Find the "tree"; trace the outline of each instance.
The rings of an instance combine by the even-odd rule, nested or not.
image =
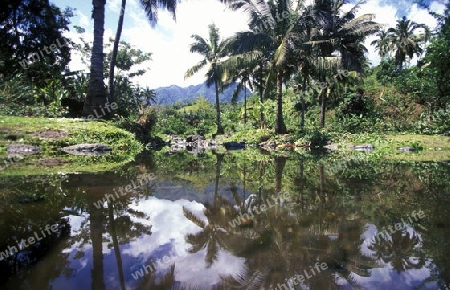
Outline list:
[[[47,80],[54,79],[61,79],[61,74],[70,60],[70,50],[71,44],[70,40],[62,35],[63,32],[68,30],[69,20],[72,15],[72,10],[68,8],[63,10],[50,3],[46,0],[5,0],[0,2],[0,70],[3,78],[8,79],[12,78],[19,73],[23,73],[29,81],[33,81],[33,85],[41,88],[47,84]]]
[[[185,78],[190,77],[208,65],[206,76],[206,85],[209,87],[214,85],[215,89],[216,109],[216,116],[217,134],[223,134],[224,132],[221,122],[220,115],[220,109],[219,92],[222,88],[222,78],[220,64],[221,60],[227,55],[226,46],[226,42],[221,40],[219,30],[214,23],[208,26],[208,40],[198,35],[192,35],[192,38],[196,40],[191,45],[189,50],[193,53],[198,53],[204,57],[201,61],[189,69],[185,74]]]
[[[316,57],[315,68],[317,76],[320,82],[321,111],[320,122],[320,127],[325,127],[325,116],[327,100],[333,89],[334,81],[330,83],[328,80],[331,76],[338,76],[337,81],[345,77],[345,74],[339,73],[339,69],[346,72],[351,71],[362,72],[366,61],[365,54],[367,51],[363,44],[366,37],[379,31],[381,25],[373,21],[374,14],[366,14],[356,17],[356,13],[359,6],[358,4],[354,6],[348,12],[342,12],[344,2],[339,0],[318,0],[313,3],[312,13],[315,17],[314,33],[311,34],[311,41],[309,42],[313,47],[313,55]]]
[[[436,89],[436,94],[433,96],[429,96],[434,100],[433,104],[436,109],[447,109],[448,105],[450,102],[450,49],[449,51],[450,43],[450,3],[447,3],[444,15],[436,15],[439,22],[439,30],[438,34],[427,48],[426,55],[423,62],[427,64],[423,69],[434,76],[430,79],[434,80],[434,86]]]
[[[94,20],[94,42],[92,52],[90,70],[90,79],[88,92],[83,111],[83,115],[86,116],[93,114],[95,110],[100,109],[104,106],[107,99],[107,95],[103,80],[103,40],[104,26],[105,8],[106,0],[93,0],[93,11],[92,16]],[[140,0],[141,5],[153,26],[157,20],[157,10],[161,7],[166,9],[175,14],[177,0]],[[126,0],[122,0],[122,5],[114,47],[118,46],[120,38],[123,23],[124,11],[125,13]],[[114,76],[114,64],[117,56],[113,53],[110,76]],[[117,52],[117,48],[116,48],[112,50]]]
[[[123,25],[124,17],[126,6],[126,0],[122,0],[121,7],[116,34],[114,41],[111,60],[110,62],[109,75],[109,102],[114,102],[115,100],[114,91],[115,93],[114,80],[114,74],[116,62],[118,51],[119,43],[121,36]]]
[[[228,3],[231,9],[235,10],[239,9],[248,12],[250,17],[249,24],[251,31],[247,34],[247,38],[244,43],[248,45],[247,51],[252,52],[259,50],[265,56],[262,61],[267,60],[268,68],[266,79],[266,83],[265,94],[267,95],[271,87],[275,84],[276,90],[277,109],[275,125],[275,132],[278,134],[288,133],[283,118],[283,84],[285,80],[291,73],[292,69],[290,66],[292,54],[292,41],[295,37],[296,27],[296,22],[295,20],[298,16],[298,8],[300,7],[295,8],[294,1],[288,0],[265,1],[249,0],[223,0],[222,2]],[[257,45],[262,45],[258,50]]]
[[[106,89],[103,80],[103,39],[105,15],[105,8],[106,0],[92,0],[93,6],[92,16],[94,20],[94,39],[92,49],[90,68],[90,75],[88,91],[84,105],[82,114],[83,116],[96,115],[95,113],[103,108],[106,102]]]
[[[430,35],[429,28],[424,24],[419,24],[409,20],[405,16],[401,19],[397,21],[396,27],[392,27],[388,29],[386,34],[380,33],[380,36],[384,37],[384,39],[380,39],[379,45],[380,47],[379,52],[381,56],[385,56],[389,53],[394,53],[395,57],[395,63],[400,72],[403,68],[403,64],[405,61],[407,55],[411,60],[415,53],[418,57],[423,51],[421,44],[426,41],[427,41]],[[418,29],[424,29],[424,34],[415,34]]]
[[[119,44],[121,36],[124,18],[126,6],[126,0],[122,0],[121,7],[116,34],[114,41],[112,54],[109,71],[109,102],[115,102],[114,74]],[[145,0],[140,0],[140,3],[148,18],[148,19],[153,27],[157,21],[157,15],[158,7],[166,9],[170,11],[175,19],[175,13],[177,1],[171,0],[151,0],[153,1]]]

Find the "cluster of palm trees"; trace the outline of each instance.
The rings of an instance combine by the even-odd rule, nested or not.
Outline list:
[[[403,65],[406,60],[407,55],[411,60],[414,55],[420,56],[423,51],[421,44],[430,38],[430,30],[426,25],[417,23],[402,17],[403,18],[397,21],[396,27],[389,28],[387,31],[380,31],[378,34],[378,39],[374,40],[371,44],[375,46],[381,57],[391,57],[391,53],[394,53],[394,60],[398,70],[400,71],[403,69]],[[415,32],[420,29],[424,30],[421,34]]]
[[[314,0],[309,6],[302,1],[282,0],[261,1],[257,0],[221,0],[233,10],[240,10],[249,13],[249,31],[241,32],[221,42],[218,29],[213,23],[209,27],[209,40],[193,34],[194,41],[191,46],[191,51],[203,55],[204,59],[187,71],[185,76],[189,77],[208,64],[207,85],[216,85],[217,133],[224,133],[220,121],[220,109],[218,94],[223,87],[237,80],[251,88],[256,87],[259,92],[261,105],[271,90],[276,90],[277,111],[274,127],[276,133],[281,134],[288,133],[283,118],[283,85],[295,75],[300,75],[303,89],[302,98],[309,80],[325,81],[327,77],[335,75],[339,69],[361,72],[366,64],[364,41],[366,37],[379,31],[382,26],[373,21],[374,15],[366,14],[356,17],[358,4],[347,11],[343,10],[344,0]],[[333,86],[327,86],[318,91],[321,102],[321,126],[324,126],[325,118],[326,100],[333,91]],[[263,111],[260,117],[261,128],[265,126]],[[304,104],[302,112],[304,117]]]
[[[218,28],[213,24],[209,25],[208,39],[198,35],[192,35],[194,40],[190,48],[191,52],[198,53],[205,58],[186,72],[185,77],[189,77],[208,65],[206,76],[208,86],[216,86],[217,135],[224,133],[220,117],[219,93],[226,86],[237,81],[239,90],[246,87],[255,88],[259,92],[260,112],[260,126],[265,129],[264,99],[274,90],[277,104],[274,128],[277,134],[288,133],[283,117],[283,86],[289,80],[297,82],[296,87],[301,88],[300,101],[302,114],[300,126],[304,126],[305,104],[305,95],[310,84],[327,84],[313,91],[321,104],[319,127],[324,127],[327,101],[330,97],[337,94],[340,85],[349,81],[342,77],[331,83],[327,80],[343,71],[361,74],[367,65],[365,54],[367,50],[363,43],[368,36],[378,33],[380,39],[373,42],[383,57],[395,51],[395,60],[400,70],[406,58],[422,52],[421,43],[429,37],[429,31],[425,25],[415,23],[404,18],[398,21],[397,26],[386,31],[381,31],[382,25],[373,21],[375,15],[371,14],[356,15],[360,2],[349,9],[344,9],[345,0],[312,0],[308,3],[300,0],[219,0],[233,9],[249,13],[249,31],[240,32],[229,38],[222,40]],[[103,81],[103,43],[104,7],[107,0],[93,0],[94,38],[89,89],[83,112],[85,116],[106,101],[106,93]],[[155,24],[158,7],[171,11],[175,19],[176,0],[139,0],[150,21]],[[115,42],[119,40],[126,0],[122,0],[122,8]],[[425,28],[425,35],[417,36],[413,33],[420,28]],[[114,74],[114,56],[111,62],[111,78]],[[110,101],[114,100],[114,89],[110,87]]]

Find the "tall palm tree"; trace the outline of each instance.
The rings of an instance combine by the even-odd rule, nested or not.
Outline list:
[[[397,21],[396,27],[392,27],[388,29],[386,38],[387,52],[379,50],[381,56],[385,55],[389,52],[394,52],[395,56],[395,63],[400,72],[403,68],[403,64],[405,61],[407,55],[411,60],[415,53],[418,57],[423,51],[421,44],[429,39],[430,33],[429,28],[424,24],[419,24],[413,21],[406,19],[406,17],[401,17],[403,18]],[[420,34],[416,34],[417,29],[423,29],[424,33]]]
[[[208,40],[198,35],[192,35],[192,37],[195,41],[191,45],[189,50],[193,53],[198,53],[204,57],[201,61],[189,69],[185,74],[185,79],[190,77],[208,65],[206,76],[206,85],[209,87],[214,85],[215,89],[216,111],[217,134],[223,134],[224,132],[221,122],[220,113],[220,106],[219,93],[222,88],[222,76],[220,64],[222,60],[227,54],[226,45],[226,41],[221,41],[219,30],[214,23],[208,26]]]
[[[315,20],[314,31],[311,35],[311,41],[309,42],[314,48],[314,53],[317,58],[319,67],[317,71],[320,82],[325,82],[330,72],[334,71],[335,76],[338,69],[361,72],[366,62],[365,54],[367,50],[363,43],[366,37],[380,31],[381,25],[373,21],[375,15],[371,14],[366,14],[356,17],[356,13],[359,7],[358,3],[347,12],[343,12],[344,1],[338,0],[316,0],[313,5],[312,10]],[[321,101],[321,108],[320,127],[324,127],[325,123],[325,116],[327,100],[333,89],[333,84],[326,82],[327,86],[320,91]]]
[[[90,70],[90,75],[88,91],[85,101],[82,113],[83,116],[95,115],[95,111],[100,112],[100,108],[105,106],[106,100],[106,91],[103,80],[103,62],[104,58],[103,51],[103,39],[105,15],[105,8],[106,0],[92,0],[93,7],[92,16],[94,20],[94,38],[92,50]]]
[[[104,85],[103,64],[104,59],[103,48],[103,41],[106,0],[92,0],[93,6],[92,16],[94,20],[94,40],[92,50],[90,70],[90,76],[88,92],[83,109],[83,116],[94,115],[94,111],[100,112],[100,109],[105,107],[108,98],[110,102],[114,102],[114,70],[116,63],[118,48],[122,30],[126,4],[126,0],[122,0],[121,7],[116,35],[114,42],[109,75],[109,86],[110,92],[108,96]],[[159,7],[167,10],[172,13],[175,19],[175,13],[177,0],[138,0],[152,25],[155,25],[157,21],[157,13]]]
[[[388,35],[387,31],[383,30],[379,32],[376,35],[378,38],[372,41],[371,44],[371,45],[375,46],[375,50],[377,50],[379,54],[382,58],[384,58],[389,55],[390,49],[390,45],[388,41]]]
[[[248,12],[250,17],[249,25],[251,32],[247,34],[247,38],[246,43],[250,43],[253,52],[255,48],[255,44],[262,44],[261,50],[269,64],[265,91],[267,95],[270,88],[275,84],[276,90],[277,110],[275,124],[275,132],[279,134],[283,134],[287,132],[283,117],[283,94],[282,90],[284,81],[292,73],[289,69],[292,55],[292,40],[295,36],[296,21],[295,20],[298,15],[299,6],[294,5],[295,1],[289,0],[272,0],[268,1],[250,0],[220,0],[226,3],[234,10],[240,10]],[[270,42],[267,43],[266,39]]]
[[[263,87],[265,82],[264,77],[267,71],[271,41],[268,36],[259,32],[259,28],[253,27],[252,32],[239,32],[228,39],[227,49],[231,55],[222,63],[224,75],[224,78],[230,82],[240,80],[236,93],[243,88],[246,82],[252,90],[255,86],[257,89],[259,94],[260,112],[260,129],[266,129],[264,109],[264,91]]]

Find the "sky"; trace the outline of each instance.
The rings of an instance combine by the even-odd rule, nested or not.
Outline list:
[[[158,11],[158,23],[152,28],[137,0],[128,0],[125,15],[124,26],[121,39],[129,43],[142,51],[152,53],[152,60],[143,66],[151,69],[145,74],[132,80],[137,84],[153,89],[164,86],[177,85],[183,87],[199,84],[204,81],[205,70],[199,72],[188,79],[184,79],[185,72],[202,59],[200,55],[191,53],[188,48],[193,41],[191,37],[195,33],[207,39],[207,29],[209,24],[214,23],[219,28],[221,36],[225,38],[230,36],[237,32],[248,30],[248,14],[238,11],[232,11],[217,0],[194,0],[182,1],[178,4],[176,12],[176,20],[168,13],[162,10]],[[404,16],[418,23],[424,23],[432,27],[436,27],[436,20],[425,10],[411,0],[367,0],[358,11],[358,15],[369,13],[375,14],[375,21],[386,25],[387,28],[395,26],[396,20]],[[92,1],[88,0],[53,0],[52,3],[61,8],[70,7],[76,9],[71,20],[70,31],[65,34],[79,44],[79,36],[72,27],[75,25],[80,26],[86,29],[84,39],[93,41],[93,20],[91,19]],[[120,10],[121,0],[107,0],[104,39],[114,38]],[[367,56],[373,65],[378,64],[380,59],[373,47],[368,44],[376,38],[374,36],[367,39],[365,43],[369,51]],[[71,62],[69,66],[71,70],[83,70],[87,69],[82,63],[79,55],[73,53]],[[430,10],[442,13],[444,9],[443,0],[432,1],[426,0],[425,2],[430,5]]]

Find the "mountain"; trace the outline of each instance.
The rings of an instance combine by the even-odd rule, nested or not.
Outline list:
[[[215,90],[214,85],[208,88],[204,82],[203,84],[193,85],[184,88],[176,85],[172,85],[167,87],[162,87],[155,89],[156,97],[157,104],[161,104],[168,105],[172,104],[176,102],[189,102],[201,96],[206,98],[210,103],[215,103]],[[237,86],[237,83],[233,83],[219,95],[220,102],[230,102],[234,91]],[[237,101],[240,102],[244,100],[244,92],[243,90],[239,93]],[[250,90],[247,89],[247,99],[251,94]]]

